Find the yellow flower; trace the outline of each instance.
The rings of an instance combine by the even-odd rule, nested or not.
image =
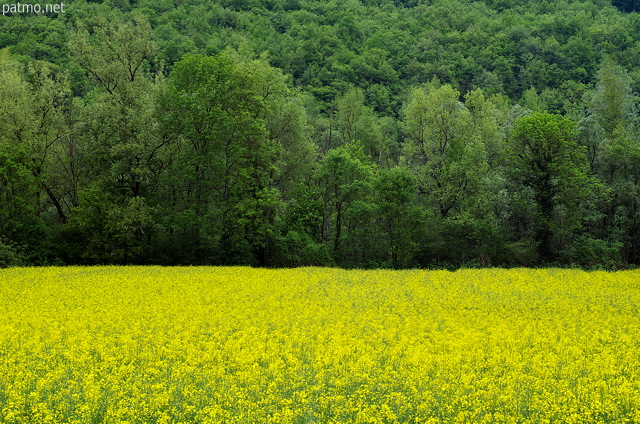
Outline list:
[[[640,271],[611,273],[552,269],[429,271],[350,271],[316,268],[264,270],[247,268],[70,267],[7,269],[0,273],[0,422],[102,422],[231,423],[256,422],[391,423],[414,422],[428,423],[471,422],[487,423],[640,422],[640,348],[637,306],[640,302]]]

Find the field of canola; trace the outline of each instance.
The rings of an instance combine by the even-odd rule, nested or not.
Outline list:
[[[354,271],[314,268],[271,270],[244,268],[78,267],[60,268],[0,269],[0,422],[9,423],[481,423],[640,423],[640,272],[585,272],[569,270]]]

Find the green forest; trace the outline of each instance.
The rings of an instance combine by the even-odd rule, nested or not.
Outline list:
[[[79,1],[66,2],[62,13],[7,13],[0,17],[0,266],[81,264],[238,265],[273,267],[314,266],[408,268],[444,268],[494,266],[572,266],[613,269],[640,265],[640,67],[640,16],[636,2],[600,0],[123,0]]]

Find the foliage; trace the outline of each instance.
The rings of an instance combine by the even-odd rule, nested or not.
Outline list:
[[[0,240],[0,268],[12,267],[19,266],[23,266],[27,264],[27,262],[23,254],[14,246],[6,239],[3,236]]]
[[[593,266],[592,250],[611,266],[640,264],[640,147],[637,92],[640,88],[640,19],[629,2],[575,0],[555,2],[497,0],[381,1],[262,0],[221,2],[126,0],[70,1],[62,14],[14,14],[0,19],[0,234],[9,244],[22,246],[29,263],[237,264],[271,266],[334,264],[351,267],[455,267],[470,263],[483,265],[552,264]]]
[[[510,149],[511,171],[515,180],[524,186],[532,189],[534,202],[537,206],[536,223],[536,238],[540,245],[540,255],[544,258],[550,260],[554,258],[554,237],[566,232],[570,233],[580,227],[580,217],[585,215],[579,211],[582,202],[597,195],[596,191],[601,185],[589,172],[585,148],[577,144],[576,125],[572,121],[561,116],[540,112],[536,112],[518,119],[511,137]]]

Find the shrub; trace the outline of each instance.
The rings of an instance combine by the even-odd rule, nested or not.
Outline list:
[[[26,265],[26,260],[24,256],[16,246],[3,236],[0,236],[0,268],[4,268],[12,266],[21,266]]]

